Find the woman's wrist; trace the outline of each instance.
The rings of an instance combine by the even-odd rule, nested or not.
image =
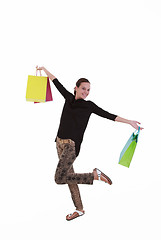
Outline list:
[[[132,125],[132,120],[129,120],[129,124]]]
[[[124,123],[131,124],[131,120],[130,120],[117,116],[115,120],[115,121]]]

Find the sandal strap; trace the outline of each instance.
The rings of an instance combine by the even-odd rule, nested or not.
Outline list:
[[[84,213],[78,210],[73,211],[76,212],[80,215],[83,215]]]
[[[84,213],[78,210],[76,210],[72,213],[67,215],[70,217],[76,212],[80,215],[79,216],[83,215]]]
[[[102,181],[101,178],[101,171],[98,169],[96,169],[98,177],[98,180]]]

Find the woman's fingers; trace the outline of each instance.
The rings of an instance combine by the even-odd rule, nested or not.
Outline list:
[[[37,66],[36,65],[36,70],[42,70],[42,68]]]
[[[145,129],[142,127],[140,127],[140,130]],[[138,124],[142,124],[141,123],[137,121]],[[139,128],[139,127],[138,126],[138,128]]]
[[[41,67],[36,66],[36,70],[43,70],[43,66]]]
[[[131,125],[136,129],[137,129],[138,131],[139,127],[137,124],[142,124],[140,122],[136,121],[131,121]],[[144,129],[145,128],[141,127],[140,126],[140,130]]]

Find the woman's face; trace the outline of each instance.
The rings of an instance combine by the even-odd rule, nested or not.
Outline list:
[[[90,83],[86,82],[82,82],[78,88],[77,86],[75,87],[76,93],[75,99],[81,99],[79,98],[84,99],[88,96],[90,89]]]

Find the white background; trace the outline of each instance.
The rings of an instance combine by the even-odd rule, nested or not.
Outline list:
[[[124,240],[131,239],[161,239],[160,228],[161,205],[160,188],[161,181],[160,172],[161,165],[160,146],[160,108],[161,48],[161,5],[159,0],[112,1],[106,0],[72,0],[20,1],[16,0],[3,3],[0,10],[1,32],[0,56],[1,60],[1,79],[0,96],[1,111],[0,126],[1,140],[0,165],[0,238],[4,240],[13,239],[33,240],[38,239],[54,239],[57,235],[60,239],[83,238],[99,239],[106,238],[111,240],[118,239]],[[86,77],[91,83],[91,91],[86,100],[94,101],[97,105],[110,112],[128,119],[140,121],[145,130],[141,131],[137,147],[129,169],[118,164],[119,155],[126,142],[134,130],[130,125],[111,121],[92,114],[85,133],[80,153],[74,164],[75,171],[80,173],[91,172],[95,166],[111,177],[114,184],[110,186],[102,182],[94,181],[93,185],[79,185],[86,215],[69,222],[65,220],[66,215],[75,210],[67,185],[57,185],[54,181],[54,175],[58,160],[55,141],[63,105],[64,99],[51,82],[53,102],[34,104],[25,100],[28,75],[35,75],[35,65],[44,66],[72,93],[76,82],[81,77]]]

